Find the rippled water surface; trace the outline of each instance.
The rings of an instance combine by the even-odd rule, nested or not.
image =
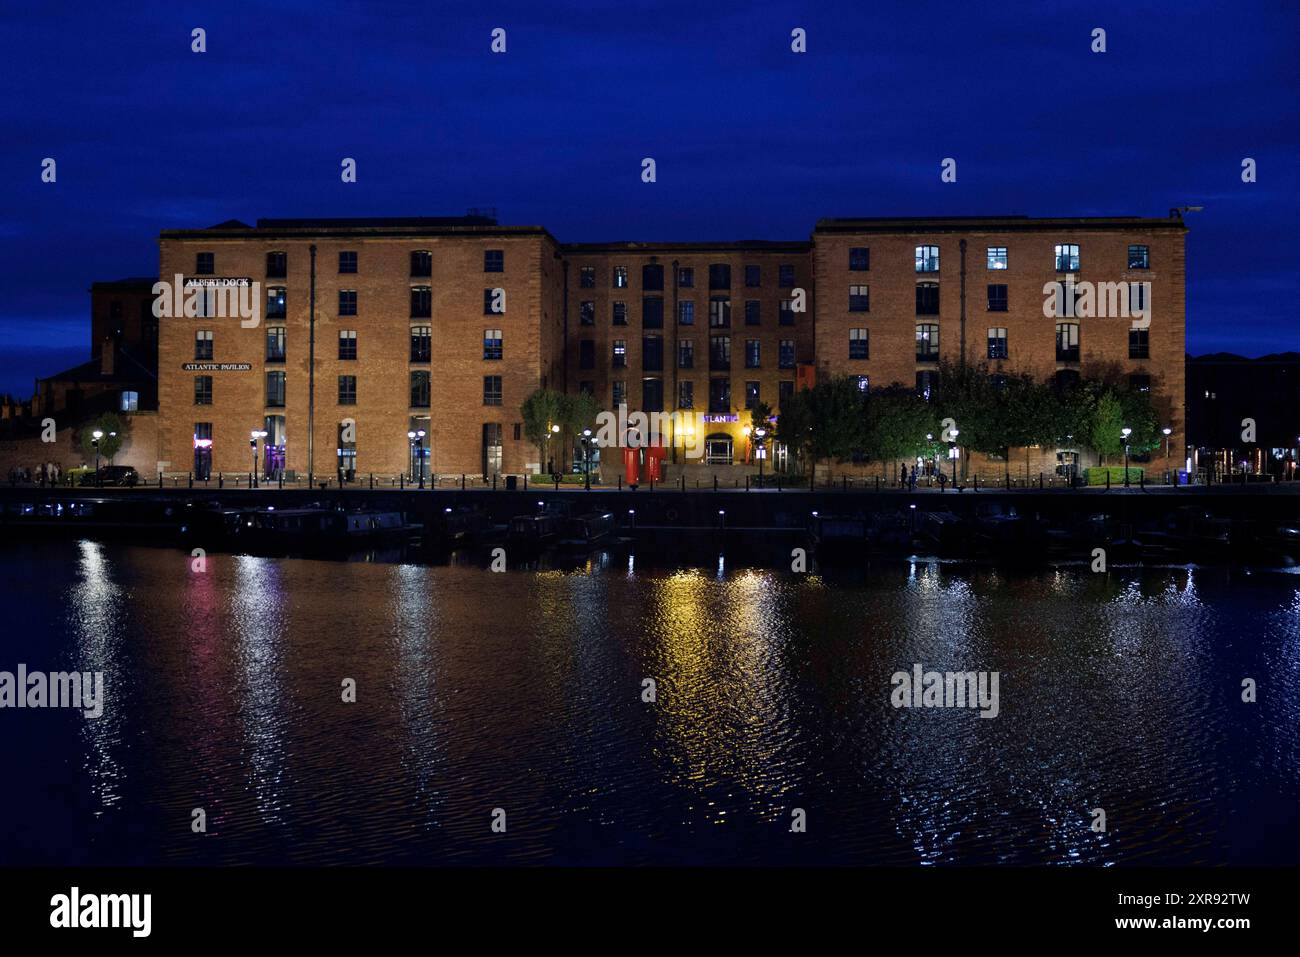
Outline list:
[[[5,595],[0,670],[103,670],[108,691],[103,718],[50,710],[0,710],[0,863],[1036,863],[1296,863],[1300,852],[1300,576],[1193,569],[1125,570],[1095,576],[1083,568],[1014,575],[976,566],[896,563],[843,579],[755,570],[631,570],[622,562],[567,571],[489,573],[476,567],[322,562],[213,555],[200,575],[181,552],[84,542],[0,546],[0,593]],[[890,676],[917,663],[934,670],[998,670],[1001,714],[990,721],[969,710],[893,709]],[[1257,681],[1258,703],[1241,702],[1242,679]],[[206,810],[207,834],[191,833],[192,809]],[[806,812],[807,833],[790,833],[793,808]],[[1092,808],[1106,810],[1107,832],[1091,831]],[[505,810],[507,833],[490,831],[494,808]],[[356,704],[340,700],[346,678],[357,681]],[[643,679],[656,680],[657,702],[643,702]]]

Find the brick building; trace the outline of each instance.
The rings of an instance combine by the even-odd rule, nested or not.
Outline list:
[[[263,469],[331,475],[340,467],[360,473],[521,473],[539,468],[539,452],[524,436],[519,405],[537,387],[592,392],[607,409],[702,413],[710,463],[746,460],[746,409],[761,400],[778,411],[783,397],[820,376],[850,374],[872,387],[900,383],[926,390],[942,358],[987,363],[992,373],[1028,371],[1041,378],[1108,370],[1156,393],[1167,408],[1173,450],[1183,449],[1184,223],[1178,218],[1029,219],[1025,217],[821,220],[807,242],[559,244],[542,226],[501,226],[488,217],[440,219],[267,220],[161,233],[160,275],[186,286],[252,286],[261,310],[256,325],[214,309],[211,296],[196,310],[162,319],[159,346],[162,471],[248,470],[250,430],[268,432],[258,454]],[[1044,314],[1046,285],[1126,282],[1150,284],[1119,305],[1150,309],[1150,328],[1134,329],[1128,318]],[[314,399],[309,399],[308,353],[314,325]],[[1053,462],[1059,450],[1043,449],[1039,456]]]

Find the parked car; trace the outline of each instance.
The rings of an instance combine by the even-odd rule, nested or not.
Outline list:
[[[82,475],[79,482],[80,486],[127,487],[134,487],[139,483],[139,477],[137,471],[131,466],[110,466],[102,466],[96,474],[93,470]]]

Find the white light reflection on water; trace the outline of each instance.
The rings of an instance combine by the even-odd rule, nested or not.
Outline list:
[[[445,762],[444,747],[439,737],[438,704],[443,656],[434,653],[440,632],[440,607],[426,567],[404,564],[392,567],[389,577],[389,599],[392,640],[396,653],[397,707],[404,732],[401,736],[405,750],[401,760],[416,785],[415,799],[426,815],[423,823],[426,828],[436,828],[445,797],[438,785]]]
[[[128,679],[126,663],[122,659],[124,613],[121,590],[113,579],[113,568],[103,553],[103,546],[98,542],[83,540],[78,543],[78,579],[69,596],[69,614],[75,638],[76,659],[71,666],[79,671],[104,672],[102,712],[99,718],[82,720],[81,729],[87,748],[83,760],[91,788],[104,810],[121,802],[125,771],[116,753],[122,746],[125,702],[128,698]]]

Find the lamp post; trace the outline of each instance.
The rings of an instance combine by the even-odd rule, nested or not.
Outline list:
[[[250,430],[250,437],[251,471],[253,487],[259,487],[258,477],[257,454],[257,440],[260,438],[264,439],[268,434],[265,430]]]
[[[956,441],[960,430],[954,428],[949,431],[951,436],[949,453],[952,464],[952,485],[955,490],[957,485],[956,478],[957,445]]]
[[[590,445],[592,438],[592,433],[589,428],[583,430],[582,437],[584,457],[584,484],[585,490],[590,490]]]
[[[1125,464],[1124,486],[1129,488],[1129,474],[1128,470],[1129,464],[1129,440],[1132,430],[1128,427],[1124,427],[1121,431],[1124,442]]]
[[[99,444],[104,434],[101,430],[96,429],[92,433],[92,444],[95,450],[95,461],[96,487],[102,487],[102,479],[99,472]]]
[[[423,441],[426,435],[426,430],[419,429],[415,431],[416,453],[416,462],[418,463],[419,479],[419,489],[425,489],[425,476],[423,452]]]
[[[415,444],[416,434],[414,430],[410,430],[406,433],[408,440],[408,457],[410,476],[412,482],[416,481],[415,468]]]
[[[758,443],[757,452],[759,467],[759,484],[760,490],[763,486],[763,475],[765,452],[765,438],[767,433],[766,429],[760,426],[754,432],[756,438]]]
[[[1067,433],[1067,448],[1066,452],[1071,455],[1071,461],[1066,463],[1067,475],[1071,489],[1075,488],[1075,479],[1077,468],[1077,457],[1074,453],[1073,447],[1073,437],[1072,433]]]
[[[555,472],[553,459],[549,450],[549,445],[552,435],[560,433],[560,426],[557,424],[552,424],[548,426],[544,451],[547,460],[546,463],[548,471],[553,476]]]

